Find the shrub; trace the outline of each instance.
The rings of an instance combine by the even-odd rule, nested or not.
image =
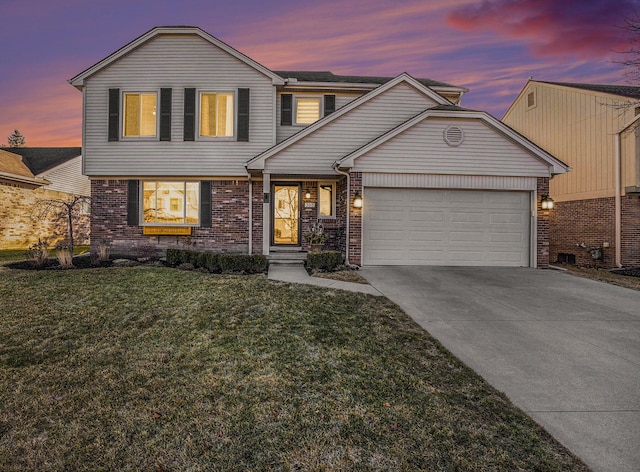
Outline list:
[[[311,252],[307,254],[307,260],[306,264],[309,269],[316,269],[328,271],[334,271],[337,267],[342,265],[344,261],[343,254],[339,251],[325,251],[321,252]]]
[[[38,267],[43,267],[46,263],[48,259],[49,253],[48,247],[46,242],[39,239],[37,243],[29,247],[29,248],[26,254],[28,258],[32,260],[34,264]]]
[[[60,265],[62,269],[69,269],[73,267],[73,260],[71,249],[69,246],[63,245],[57,245],[56,248],[56,256]]]
[[[97,252],[97,261],[100,262],[104,262],[109,260],[111,242],[107,240],[101,240],[98,245]]]
[[[156,259],[158,255],[158,251],[157,247],[152,244],[142,244],[135,247],[136,258],[141,261],[145,261],[152,260]]]
[[[207,253],[183,249],[167,248],[166,258],[167,264],[175,267],[184,264],[190,264],[195,268],[202,268],[213,273],[229,272],[236,273],[260,273],[265,271],[268,265],[265,255],[225,254]]]

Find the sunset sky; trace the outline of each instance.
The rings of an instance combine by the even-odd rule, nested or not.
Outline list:
[[[628,50],[632,45],[623,27],[624,19],[640,11],[640,0],[279,0],[235,0],[231,2],[201,0],[0,0],[3,23],[0,34],[0,144],[17,127],[26,138],[27,146],[81,146],[81,94],[66,81],[155,26],[191,25],[200,27],[272,70],[330,70],[336,74],[395,76],[404,71],[416,77],[429,78],[469,88],[470,92],[463,98],[462,106],[488,111],[499,119],[531,75],[537,80],[625,84],[624,73],[616,63],[623,57],[615,52]]]

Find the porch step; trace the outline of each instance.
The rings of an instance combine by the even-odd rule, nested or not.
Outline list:
[[[281,264],[303,264],[306,259],[307,253],[299,251],[293,252],[292,251],[276,252],[271,251],[267,258],[270,263]]]

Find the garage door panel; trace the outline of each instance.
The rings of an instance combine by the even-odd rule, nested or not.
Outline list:
[[[529,246],[530,192],[469,191],[455,190],[369,188],[365,190],[365,201],[363,223],[363,263],[373,265],[405,264],[410,265],[468,265],[529,266]]]

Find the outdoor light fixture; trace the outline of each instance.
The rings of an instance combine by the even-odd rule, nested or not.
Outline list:
[[[353,204],[354,208],[362,208],[363,202],[363,200],[360,194],[358,193],[356,193],[354,197],[354,199]]]
[[[311,194],[308,190],[305,194],[305,198],[308,199],[312,198],[311,197]]]
[[[554,205],[554,200],[550,197],[547,195],[543,195],[541,199],[541,208],[544,210],[549,210],[553,209]]]

